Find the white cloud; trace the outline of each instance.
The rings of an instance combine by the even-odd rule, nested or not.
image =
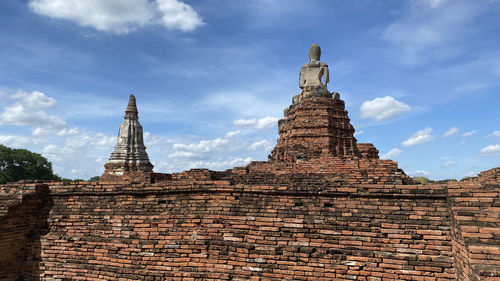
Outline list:
[[[126,34],[144,26],[151,25],[160,24],[165,26],[169,29],[177,29],[185,32],[192,31],[203,24],[201,17],[195,12],[191,6],[177,0],[157,0],[153,1],[143,0],[87,0],[83,1],[79,0],[31,0],[28,5],[35,13],[52,18],[71,21],[81,26],[94,28],[95,30],[121,34]]]
[[[77,129],[79,128],[65,128],[56,133],[59,136],[70,136],[79,134],[81,132]]]
[[[243,127],[249,127],[253,126],[257,123],[257,119],[238,119],[240,120],[236,120],[232,123],[236,126]]]
[[[144,142],[147,147],[151,146],[166,145],[170,145],[173,141],[169,139],[159,135],[154,135],[149,132],[144,132],[143,137],[144,135]]]
[[[46,146],[42,149],[42,153],[46,154],[57,153],[59,150],[59,146],[52,144],[50,144]]]
[[[254,150],[261,149],[268,150],[272,149],[272,145],[270,141],[266,140],[262,140],[255,142],[250,145],[249,148],[249,149]]]
[[[105,146],[103,147],[113,146],[116,144],[117,138],[116,136],[112,136],[106,135],[103,133],[95,133],[89,137],[87,137],[88,143],[93,145],[96,146]]]
[[[484,148],[480,151],[480,155],[485,156],[500,156],[500,145],[498,144],[494,144],[496,145],[490,145]]]
[[[52,107],[57,103],[53,98],[47,96],[43,93],[36,91],[29,93],[21,91],[10,96],[11,100],[12,99],[17,101],[12,105],[7,106],[4,111],[0,115],[0,126],[4,125],[17,126],[25,126],[34,127],[32,134],[36,136],[44,135],[54,131],[61,130],[66,127],[66,122],[60,117],[47,113],[45,109]]]
[[[192,7],[184,3],[177,0],[156,0],[158,7],[162,14],[161,21],[168,29],[178,29],[185,32],[192,31],[203,24],[202,18],[196,13]]]
[[[425,3],[428,5],[432,8],[436,8],[443,4],[446,0],[425,0]]]
[[[19,135],[0,135],[0,143],[12,147],[26,148],[32,151],[42,153],[53,165],[55,172],[62,176],[70,178],[81,178],[86,179],[103,173],[103,167],[106,162],[116,143],[116,132],[110,135],[88,131],[83,128],[68,126],[64,120],[56,115],[51,115],[64,121],[64,126],[56,129],[51,129],[50,134],[44,134],[45,130],[37,130],[35,124],[28,123],[22,124],[33,126],[36,137]],[[149,132],[144,132],[144,139],[151,162],[155,165],[155,172],[170,172],[187,170],[193,168],[225,169],[246,164],[255,157],[263,157],[267,156],[261,153],[262,146],[253,150],[247,148],[253,143],[243,139],[240,131],[235,130],[213,139],[199,139],[195,141],[174,141],[160,135],[156,135]],[[55,100],[41,93],[18,93],[14,94],[4,94],[0,101],[4,106],[9,107],[19,104],[23,105],[24,113],[28,110],[49,115],[50,110],[57,104]],[[266,126],[264,118],[256,127]],[[117,132],[121,123],[116,123]],[[1,118],[2,122],[8,122]],[[197,138],[197,136],[188,136]]]
[[[28,93],[23,91],[18,91],[17,93],[13,94],[11,98],[18,100],[20,100],[22,104],[29,108],[37,108],[39,109],[44,108],[48,108],[53,106],[56,104],[56,100],[54,98],[46,96],[44,93],[37,91],[33,91],[32,93]]]
[[[401,142],[403,146],[409,146],[422,144],[430,141],[434,139],[434,136],[430,134],[432,132],[432,128],[428,127],[427,127],[423,130],[417,131],[417,132],[413,134],[410,138],[405,141]]]
[[[0,144],[13,148],[24,148],[29,145],[36,144],[38,141],[36,139],[28,137],[16,135],[0,135]]]
[[[443,134],[443,137],[446,137],[451,136],[459,132],[458,128],[454,126],[450,128]]]
[[[491,137],[500,137],[500,130],[495,130],[497,131],[494,131],[490,134],[485,137],[489,137],[487,138]]]
[[[53,165],[54,171],[62,176],[84,178],[101,174],[103,170],[103,163],[95,162],[95,159],[108,158],[116,141],[116,137],[105,134],[85,131],[80,128],[67,126],[66,121],[62,118],[48,112],[57,104],[55,99],[37,91],[29,93],[20,91],[14,94],[4,94],[5,98],[1,101],[6,104],[4,111],[0,113],[0,125],[9,126],[21,126],[32,127],[32,136],[20,135],[0,135],[0,143],[10,147],[28,149],[34,152],[42,153]],[[73,169],[76,173],[72,174]]]
[[[237,165],[244,165],[253,159],[248,155],[243,156],[242,153],[248,153],[248,150],[243,150],[249,146],[246,142],[236,137],[239,134],[235,134],[231,137],[222,137],[206,140],[202,140],[197,142],[185,143],[178,141],[173,144],[168,145],[163,143],[148,147],[148,152],[151,161],[155,166],[154,170],[157,172],[172,172],[183,171],[195,168],[205,168],[218,170],[231,168]],[[164,161],[166,157],[174,161]]]
[[[247,164],[252,161],[252,157],[242,158],[237,157],[230,160],[210,161],[198,161],[190,162],[188,163],[189,167],[196,168],[206,168],[210,169],[219,170],[230,168],[237,166],[242,166]]]
[[[360,108],[361,114],[361,118],[371,118],[377,121],[381,121],[386,120],[399,115],[409,112],[411,108],[406,104],[402,102],[396,100],[390,96],[386,96],[382,98],[375,98],[374,100],[368,101],[363,102]]]
[[[391,158],[399,156],[402,152],[402,150],[397,148],[393,148],[388,152],[380,157],[382,159],[391,159]]]
[[[365,132],[362,130],[358,131],[355,131],[354,136],[358,136],[363,134]]]
[[[259,130],[266,130],[271,128],[277,125],[279,118],[269,116],[259,119],[243,119],[235,120],[233,123],[235,126],[245,128],[251,128]]]
[[[228,131],[230,132],[226,133],[226,137],[230,138],[236,136],[240,134],[240,131],[238,130],[236,131]]]
[[[50,158],[56,159],[60,161],[66,161],[70,162],[75,160],[77,158],[84,158],[92,156],[92,159],[102,155],[96,154],[106,150],[111,150],[116,143],[116,137],[103,134],[103,133],[84,132],[77,135],[70,136],[65,138],[61,138],[52,140],[58,144],[51,143],[45,146],[42,151],[44,154]]]
[[[100,31],[104,31],[116,33],[128,33],[140,27],[151,23],[154,16],[155,9],[154,4],[146,0],[87,0],[83,1],[77,0],[31,0],[28,5],[35,13],[53,18],[68,20],[76,23],[81,26],[90,27]]]
[[[423,170],[417,170],[413,172],[411,172],[409,173],[413,176],[423,176],[425,177],[429,175],[429,173],[427,171]]]
[[[116,137],[107,135],[102,133],[86,132],[79,132],[78,134],[69,136],[67,135],[61,136],[53,135],[40,138],[43,146],[40,150],[43,155],[52,162],[55,172],[65,177],[78,178],[88,178],[92,176],[99,175],[104,171],[103,162],[106,162],[116,142]],[[106,159],[98,163],[95,159],[102,159]],[[72,170],[78,171],[74,174]]]
[[[209,152],[221,148],[229,142],[229,140],[221,138],[215,138],[217,139],[209,140],[203,140],[196,144],[181,144],[179,143],[173,144],[173,149],[194,151],[195,152]]]
[[[462,136],[467,137],[472,136],[478,132],[478,130],[472,130],[474,131],[470,131],[463,134]]]
[[[196,153],[187,151],[177,151],[168,155],[168,158],[195,158],[200,156],[200,153]]]
[[[456,165],[457,163],[453,161],[449,160],[450,161],[445,162],[443,166],[446,167],[448,167]]]

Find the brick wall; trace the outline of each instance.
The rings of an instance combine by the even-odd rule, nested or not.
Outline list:
[[[488,177],[482,179],[481,176],[472,181],[454,183],[450,183],[448,188],[449,190],[452,219],[452,235],[454,252],[456,252],[456,268],[459,275],[459,280],[487,280],[496,281],[500,280],[500,185],[492,182],[490,176],[500,169],[494,169],[487,172]]]
[[[246,181],[254,179],[260,179],[255,183],[262,182],[274,182],[284,177],[289,178],[295,176],[307,179],[316,175],[323,179],[330,181],[335,178],[338,184],[409,184],[413,183],[410,177],[405,174],[402,170],[398,169],[397,162],[389,160],[384,160],[365,158],[320,157],[320,158],[307,160],[294,163],[278,162],[263,162],[255,161],[244,167],[238,167],[226,172],[229,173],[226,178],[237,179],[236,182],[241,181]]]
[[[51,232],[42,239],[44,277],[67,278],[82,276],[116,280],[120,277],[135,281],[148,275],[152,280],[203,278],[214,280],[247,280],[251,277],[263,277],[276,280],[292,279],[297,280],[343,280],[359,276],[357,280],[377,280],[381,277],[407,279],[417,276],[432,276],[453,280],[451,245],[444,189],[436,190],[426,185],[400,189],[395,186],[327,187],[323,195],[277,186],[232,186],[227,182],[186,182],[172,186],[130,187],[102,186],[115,189],[116,194],[96,192],[100,187],[87,186],[63,187],[64,195],[53,190],[54,206],[52,213]],[[130,194],[142,188],[142,192]]]
[[[40,275],[39,271],[40,251],[40,236],[45,234],[48,229],[47,219],[49,210],[52,206],[52,200],[49,195],[49,189],[47,185],[39,184],[25,184],[21,183],[17,185],[9,185],[3,186],[0,190],[0,280],[33,280]]]
[[[343,184],[322,174],[283,175],[273,181],[264,178],[261,184],[223,172],[214,172],[200,169],[172,175],[166,181],[154,183],[47,183],[48,188],[34,183],[19,183],[0,187],[1,198],[10,205],[7,213],[1,213],[0,249],[13,249],[0,264],[0,280],[14,280],[21,275],[27,280],[94,280],[498,280],[499,246],[499,185],[480,181],[452,183],[448,185],[419,185]],[[24,249],[24,257],[16,256]],[[46,208],[43,213],[34,212]]]

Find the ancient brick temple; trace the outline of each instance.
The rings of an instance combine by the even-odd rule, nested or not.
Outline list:
[[[295,96],[279,122],[279,139],[268,160],[253,163],[221,172],[199,169],[170,174],[155,173],[146,153],[135,98],[131,95],[119,133],[119,137],[100,183],[21,181],[0,186],[0,280],[298,280],[500,280],[500,167],[484,172],[469,180],[445,184],[417,185],[392,160],[379,160],[377,149],[371,144],[357,143],[344,104],[338,93],[328,92],[329,72],[328,65],[320,61],[321,49],[314,44],[309,51],[309,62],[303,65],[299,77],[300,94]]]
[[[146,148],[143,142],[143,130],[141,125],[138,120],[138,112],[136,104],[136,100],[134,95],[130,95],[128,105],[125,111],[124,121],[120,127],[116,144],[108,162],[105,166],[105,172],[101,177],[101,181],[108,181],[132,179],[134,177],[139,177],[143,179],[149,178],[153,170],[153,166],[150,162],[146,152]]]

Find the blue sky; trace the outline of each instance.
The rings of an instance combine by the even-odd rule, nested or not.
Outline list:
[[[330,91],[338,91],[345,102],[359,142],[373,142],[382,157],[395,160],[410,176],[423,175],[433,179],[462,178],[500,165],[500,0],[335,1],[235,0],[204,1],[156,0],[26,0],[21,1],[1,1],[0,7],[0,143],[41,153],[51,161],[56,172],[63,177],[84,179],[101,174],[115,143],[118,129],[122,121],[129,94],[135,93],[148,154],[157,172],[170,172],[202,167],[217,170],[243,165],[252,160],[266,160],[278,137],[276,123],[295,94],[299,93],[298,76],[301,65],[308,61],[308,47],[317,42],[322,48],[322,60],[330,66]]]

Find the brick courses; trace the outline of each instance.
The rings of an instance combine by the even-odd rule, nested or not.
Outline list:
[[[231,178],[230,174],[199,169],[171,175],[172,179],[154,183],[103,183],[21,182],[1,187],[2,206],[10,205],[0,218],[2,249],[14,249],[3,254],[14,263],[0,263],[0,280],[11,280],[21,275],[28,280],[78,280],[498,280],[499,246],[499,182],[486,184],[479,178],[473,183],[462,182],[445,185],[418,185],[340,184],[323,174],[311,174],[309,178],[292,175],[262,184]],[[38,212],[44,206],[51,211]],[[16,257],[21,252],[29,256]],[[29,237],[38,239],[36,244]]]
[[[52,199],[49,194],[49,189],[47,185],[39,184],[26,184],[22,181],[16,184],[3,185],[0,189],[0,280],[35,280],[31,277],[40,275],[39,263],[41,250],[40,245],[40,237],[48,232],[48,221],[49,211],[52,207]]]
[[[309,97],[303,99],[299,102],[291,105],[287,112],[286,118],[279,121],[279,131],[280,137],[276,146],[272,152],[272,160],[279,161],[294,162],[299,159],[306,160],[314,158],[318,158],[324,155],[337,156],[361,156],[356,144],[356,140],[353,135],[354,129],[350,122],[345,109],[344,101],[327,97]]]
[[[461,182],[451,183],[448,185],[452,222],[452,239],[456,262],[456,270],[467,280],[500,280],[500,176],[500,168],[495,168],[479,174],[477,178]]]
[[[372,143],[358,143],[354,135],[354,129],[350,122],[345,106],[344,101],[340,99],[338,93],[334,93],[330,96],[307,96],[307,91],[303,91],[299,102],[293,103],[286,111],[285,118],[279,121],[279,136],[277,144],[271,153],[267,162],[253,162],[245,168],[252,177],[257,173],[266,173],[276,175],[294,173],[322,173],[345,179],[345,183],[354,184],[370,183],[375,184],[412,184],[412,180],[398,167],[397,162],[389,160],[379,160],[378,151]]]

